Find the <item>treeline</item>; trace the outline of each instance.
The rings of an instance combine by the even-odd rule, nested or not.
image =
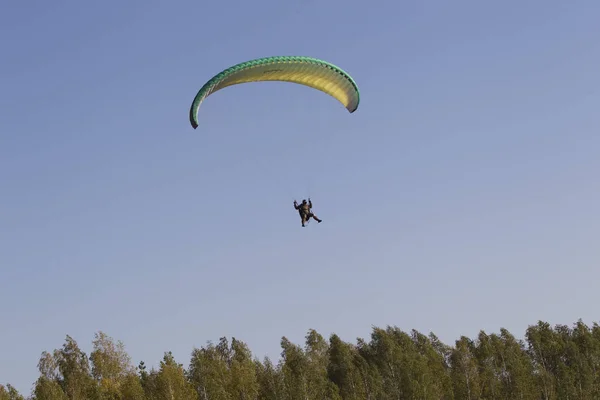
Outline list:
[[[281,340],[281,358],[275,363],[267,357],[261,361],[254,357],[245,343],[236,339],[221,338],[219,342],[192,351],[188,366],[178,363],[170,352],[166,352],[158,368],[148,369],[143,361],[134,367],[123,345],[101,332],[97,333],[89,356],[84,353],[73,338],[67,336],[62,348],[42,353],[38,365],[40,376],[34,384],[30,399],[43,400],[371,400],[511,399],[528,400],[600,399],[600,326],[595,323],[590,328],[580,320],[571,327],[563,325],[552,326],[541,321],[527,329],[524,341],[517,340],[507,329],[491,334],[481,331],[475,340],[463,336],[452,346],[444,344],[433,333],[427,336],[416,331],[404,332],[396,327],[374,328],[369,341],[358,339],[356,343],[347,343],[334,333],[327,340],[314,330],[308,332],[303,346],[292,343],[284,336]],[[0,386],[0,400],[25,400],[14,388]]]

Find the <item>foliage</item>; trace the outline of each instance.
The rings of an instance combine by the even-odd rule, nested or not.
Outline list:
[[[600,399],[600,326],[595,323],[590,327],[579,321],[572,327],[561,325],[553,326],[541,321],[527,329],[522,342],[505,329],[491,334],[481,331],[475,339],[462,336],[451,346],[444,344],[433,334],[425,335],[417,331],[405,332],[396,327],[373,328],[369,341],[358,338],[356,344],[345,342],[335,333],[326,339],[314,330],[308,330],[303,347],[293,343],[284,336],[281,340],[281,358],[276,364],[267,357],[262,361],[253,356],[245,343],[235,338],[220,338],[218,344],[209,343],[200,349],[193,349],[188,367],[178,364],[170,352],[165,352],[159,366],[148,371],[143,361],[134,367],[123,345],[100,331],[95,335],[92,352],[87,356],[72,337],[67,336],[62,347],[51,352],[43,352],[38,362],[39,376],[29,398],[33,400],[321,400],[391,400],[512,399],[527,400]],[[25,400],[14,387],[0,385],[0,400]]]

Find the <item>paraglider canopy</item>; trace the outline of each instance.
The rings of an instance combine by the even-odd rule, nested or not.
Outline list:
[[[266,81],[278,81],[295,83],[307,86],[328,94],[338,100],[351,113],[357,110],[360,100],[360,96],[358,88],[351,76],[338,67],[325,61],[313,58],[300,56],[278,56],[255,59],[238,64],[224,70],[204,84],[195,97],[190,109],[190,123],[195,130],[198,126],[198,112],[201,104],[209,95],[226,87],[243,83]]]

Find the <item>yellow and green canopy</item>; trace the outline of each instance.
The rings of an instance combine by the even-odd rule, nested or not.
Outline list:
[[[277,56],[256,59],[238,64],[228,68],[216,75],[203,85],[195,97],[190,109],[190,122],[195,130],[198,126],[198,113],[201,103],[211,94],[229,86],[243,83],[267,81],[276,81],[289,82],[304,85],[323,92],[337,99],[351,113],[357,110],[360,100],[360,96],[358,88],[351,76],[338,67],[325,61],[309,57],[295,56]]]

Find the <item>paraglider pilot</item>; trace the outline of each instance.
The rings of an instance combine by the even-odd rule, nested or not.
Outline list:
[[[311,217],[319,223],[323,221],[317,217],[312,211],[312,203],[309,197],[308,202],[305,198],[300,205],[294,199],[294,208],[299,211],[302,223],[302,227],[305,227],[305,223],[309,221]]]

